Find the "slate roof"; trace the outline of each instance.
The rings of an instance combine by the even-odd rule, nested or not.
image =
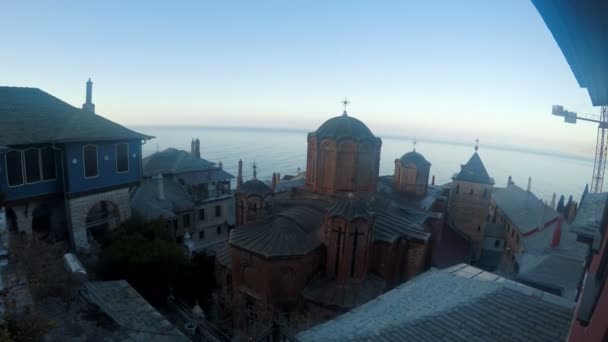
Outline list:
[[[257,179],[252,179],[243,183],[240,188],[238,188],[236,192],[245,194],[247,196],[257,195],[262,197],[271,192],[271,188],[265,183]]]
[[[310,301],[324,306],[329,308],[342,310],[346,309],[350,309],[365,303],[380,295],[384,291],[386,284],[382,278],[370,272],[363,281],[356,281],[352,280],[344,282],[339,282],[322,274],[315,275],[301,293],[304,298]]]
[[[167,219],[175,217],[177,213],[194,209],[194,204],[190,196],[180,184],[166,177],[163,177],[164,198],[162,200],[159,196],[158,180],[154,178],[143,179],[140,185],[131,198],[131,207],[139,214],[149,219],[155,219],[161,217]]]
[[[371,218],[372,212],[370,207],[368,204],[368,198],[360,198],[349,195],[349,196],[337,199],[335,202],[328,210],[330,217],[341,217],[346,219],[350,221],[357,219],[367,219]]]
[[[329,119],[318,128],[315,132],[309,133],[309,137],[314,135],[319,140],[327,138],[338,140],[342,138],[351,138],[356,140],[371,139],[375,139],[375,137],[366,125],[356,118],[346,115],[341,115]]]
[[[2,135],[0,135],[0,145],[19,145],[60,142],[93,141],[138,140],[154,138],[126,128],[103,117],[72,106],[37,88],[25,88],[0,86],[0,127],[2,127]]]
[[[602,193],[589,193],[585,195],[580,204],[577,213],[577,215],[571,226],[571,231],[582,236],[600,241],[599,234],[601,231],[603,222],[606,211],[606,207],[608,200],[608,192]]]
[[[393,188],[393,176],[388,175],[378,177],[378,190],[376,194],[379,197],[384,197],[399,203],[407,203],[412,206],[416,206],[422,209],[428,210],[433,206],[438,199],[444,197],[445,188],[441,186],[431,185],[429,184],[427,188],[427,192],[425,196],[414,196],[398,191]]]
[[[227,181],[235,177],[234,176],[221,169],[217,168],[214,168],[209,170],[184,173],[179,173],[178,178],[184,181],[188,185],[193,185],[207,183],[222,181]]]
[[[490,177],[477,152],[476,151],[465,165],[461,165],[461,171],[451,178],[454,180],[464,181],[476,183],[494,185],[494,180]]]
[[[275,257],[298,256],[305,255],[319,246],[322,243],[316,235],[317,230],[321,227],[323,219],[323,212],[313,207],[303,206],[294,206],[261,221],[256,221],[231,230],[230,234],[229,243],[236,247],[256,253],[266,258]]]
[[[84,295],[87,300],[93,303],[103,310],[109,317],[128,333],[128,338],[124,341],[157,341],[161,342],[170,341],[190,341],[185,336],[157,311],[136,291],[124,280],[116,281],[100,281],[86,282]]]
[[[562,255],[558,253],[552,253],[545,255],[537,256],[539,255],[526,254],[522,255],[520,261],[520,267],[516,279],[527,283],[545,286],[557,289],[562,291],[562,296],[572,300],[576,300],[578,289],[585,271],[585,260]]]
[[[174,174],[198,171],[204,171],[216,169],[215,164],[207,160],[200,158],[196,158],[186,151],[173,148],[168,148],[164,150],[145,157],[142,161],[143,171],[143,175],[149,177],[161,174]]]
[[[221,240],[206,247],[209,248],[215,252],[216,259],[219,263],[221,265],[228,268],[228,269],[232,269],[232,256],[230,244],[229,245],[228,240]]]
[[[495,188],[492,194],[492,199],[514,225],[516,226],[520,233],[525,234],[536,228],[541,227],[546,223],[558,217],[559,213],[546,205],[531,192],[525,190],[514,184],[504,188]]]
[[[409,163],[412,163],[418,166],[418,165],[423,166],[430,166],[431,164],[430,162],[426,160],[424,156],[414,150],[410,152],[406,153],[400,158],[400,162],[402,166],[404,166]]]
[[[313,327],[300,333],[295,337],[302,341],[446,341],[565,341],[576,303],[506,279],[464,264],[461,264],[442,271],[433,269],[353,310],[330,321]]]
[[[482,249],[480,255],[477,265],[480,268],[491,272],[496,270],[501,260],[503,252],[502,250],[496,250]]]
[[[383,241],[391,243],[400,238],[405,238],[408,240],[426,241],[430,238],[431,234],[425,230],[424,223],[431,216],[427,213],[422,211],[409,210],[407,211],[403,211],[402,215],[394,215],[381,212],[376,214],[374,222],[374,241]]]

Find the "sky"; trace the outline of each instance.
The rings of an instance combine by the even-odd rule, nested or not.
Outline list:
[[[376,135],[471,143],[478,137],[483,144],[593,156],[597,126],[587,123],[569,125],[550,114],[553,103],[577,112],[597,114],[600,108],[594,108],[585,89],[579,87],[566,61],[538,12],[529,0],[319,1],[95,1],[1,1],[0,22],[4,28],[0,41],[0,85],[38,87],[77,107],[84,102],[86,80],[90,77],[94,83],[93,99],[97,113],[125,125],[270,127],[311,131],[343,110],[340,101],[346,96],[350,101],[349,114],[365,122]]]

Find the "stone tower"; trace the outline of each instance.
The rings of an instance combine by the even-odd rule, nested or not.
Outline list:
[[[488,174],[477,152],[479,146],[475,146],[475,152],[466,164],[461,166],[461,171],[452,177],[453,181],[451,187],[450,197],[448,207],[448,224],[460,232],[466,235],[471,241],[472,252],[471,256],[473,264],[479,259],[481,244],[485,231],[485,227],[489,213],[489,207],[494,181]]]

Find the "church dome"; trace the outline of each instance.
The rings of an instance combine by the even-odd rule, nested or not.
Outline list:
[[[424,156],[419,153],[415,151],[411,151],[411,152],[406,153],[400,158],[400,162],[402,166],[404,166],[409,163],[413,163],[417,166],[429,166],[430,162],[427,161]]]
[[[343,115],[331,118],[321,125],[316,131],[311,134],[317,137],[319,140],[327,138],[339,139],[342,138],[352,138],[356,140],[369,139],[376,138],[365,124],[356,118],[351,117],[344,113]]]
[[[238,191],[239,192],[243,193],[248,196],[251,195],[256,195],[263,196],[271,191],[271,189],[268,185],[261,181],[257,179],[252,179],[247,181],[242,184]]]

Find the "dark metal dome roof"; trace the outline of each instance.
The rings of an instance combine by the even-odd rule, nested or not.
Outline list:
[[[432,164],[426,160],[424,156],[419,153],[415,151],[411,151],[411,152],[406,153],[400,158],[400,162],[402,166],[404,166],[408,163],[412,163],[418,166],[427,166]]]
[[[374,138],[373,134],[365,124],[356,118],[350,117],[345,113],[342,115],[331,118],[321,125],[315,132],[311,133],[319,139],[328,138],[338,139],[341,138],[365,139]]]
[[[251,179],[251,180],[244,182],[241,186],[237,191],[238,192],[243,193],[248,196],[249,195],[258,195],[262,196],[270,192],[271,188],[263,182],[257,179]]]

